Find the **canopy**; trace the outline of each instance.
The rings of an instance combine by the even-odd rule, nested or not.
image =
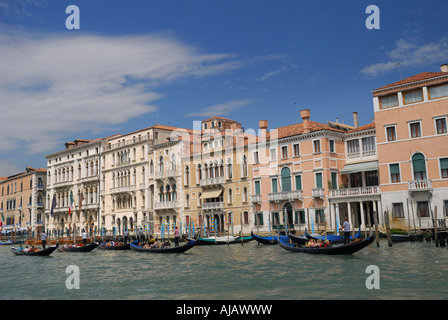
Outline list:
[[[223,189],[220,189],[216,190],[204,191],[200,197],[200,199],[204,199],[215,198],[219,197],[223,191]]]
[[[346,164],[340,173],[343,174],[349,174],[357,172],[373,171],[378,170],[378,161],[371,161],[367,162],[350,164]]]

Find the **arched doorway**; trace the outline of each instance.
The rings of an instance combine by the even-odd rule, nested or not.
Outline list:
[[[282,222],[284,223],[285,219],[285,213],[286,211],[287,219],[287,223],[289,226],[293,225],[293,208],[290,202],[287,202],[283,207],[282,214],[283,212],[283,218]]]

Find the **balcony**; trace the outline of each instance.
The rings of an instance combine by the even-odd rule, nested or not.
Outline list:
[[[261,194],[257,194],[259,195],[251,195],[251,202],[261,202]]]
[[[297,199],[299,200],[303,200],[303,190],[292,190],[294,191],[289,191],[273,193],[269,193],[268,196],[268,200],[271,201],[293,200]]]
[[[225,183],[225,177],[213,177],[215,178],[211,178],[201,179],[200,182],[200,187],[205,186],[220,185]]]
[[[153,179],[156,180],[163,179],[164,173],[163,171],[158,171],[160,172],[155,172],[153,175]]]
[[[431,191],[432,189],[432,185],[431,180],[414,180],[408,182],[408,190],[409,192],[426,191]]]
[[[324,198],[324,188],[313,188],[312,191],[312,197],[320,198]]]
[[[205,210],[210,210],[223,209],[224,205],[224,202],[203,202],[202,205],[202,209]]]
[[[163,202],[154,202],[153,207],[154,210],[161,210],[174,209],[178,207],[178,201],[167,201]]]
[[[135,190],[135,186],[124,186],[122,187],[111,188],[110,190],[110,194],[122,193],[127,192],[133,191]]]
[[[338,189],[330,190],[329,198],[333,198],[354,197],[363,196],[378,195],[382,192],[379,186],[369,186],[367,187],[350,188],[342,189]]]

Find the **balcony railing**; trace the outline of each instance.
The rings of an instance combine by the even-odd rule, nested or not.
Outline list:
[[[257,194],[259,195],[251,195],[251,202],[261,202],[261,194]]]
[[[313,188],[312,191],[312,197],[324,197],[324,188]]]
[[[209,202],[207,203],[203,202],[202,205],[202,209],[207,210],[218,209],[222,209],[224,206],[224,202]]]
[[[221,184],[225,183],[225,177],[213,177],[215,178],[211,178],[201,179],[200,182],[200,186],[209,186],[214,185]]]
[[[120,193],[133,191],[135,190],[135,186],[124,186],[120,187],[112,188],[110,190],[110,194]]]
[[[178,207],[178,201],[167,201],[163,202],[154,202],[153,206],[154,210],[172,209],[174,209]]]
[[[432,185],[431,180],[414,180],[408,182],[408,190],[411,191],[427,191],[432,190]]]
[[[330,197],[343,197],[360,196],[376,194],[380,194],[381,191],[379,186],[370,186],[366,187],[350,188],[342,189],[338,189],[330,190]]]
[[[271,201],[291,200],[298,199],[303,199],[303,191],[301,190],[292,190],[294,191],[289,191],[273,193],[269,193],[268,196],[268,200]]]

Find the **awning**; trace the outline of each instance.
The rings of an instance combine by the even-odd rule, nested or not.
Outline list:
[[[348,174],[358,172],[373,171],[378,170],[378,161],[371,161],[367,162],[351,164],[348,164],[344,166],[340,173],[343,174]]]
[[[220,189],[216,190],[204,191],[200,197],[200,199],[204,199],[215,198],[219,197],[223,191],[223,189]]]

